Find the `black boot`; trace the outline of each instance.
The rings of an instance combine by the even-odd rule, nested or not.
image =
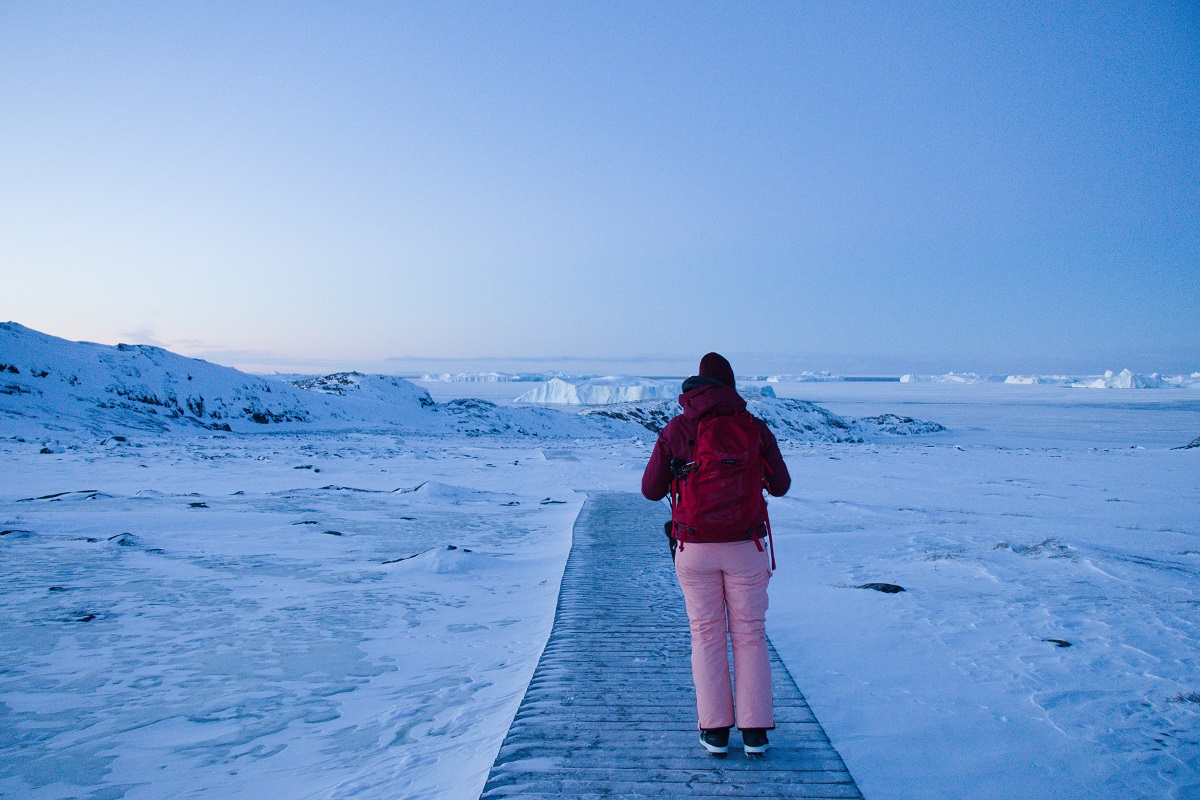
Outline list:
[[[765,729],[746,729],[741,731],[742,735],[745,753],[748,757],[761,758],[769,748],[767,733]]]
[[[727,754],[730,727],[705,730],[700,730],[700,742],[705,749],[712,755],[716,757],[723,758]]]

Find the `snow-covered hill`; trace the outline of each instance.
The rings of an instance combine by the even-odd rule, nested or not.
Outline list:
[[[589,418],[545,409],[507,408],[476,400],[435,404],[426,391],[399,377],[342,373],[289,382],[256,376],[147,345],[104,345],[67,341],[9,322],[0,324],[0,434],[28,438],[63,438],[78,433],[105,435],[130,430],[218,430],[238,432],[325,427],[393,426],[412,433],[485,435],[498,434],[585,438],[633,435],[640,429],[616,420]]]
[[[116,428],[164,429],[181,425],[228,430],[234,427],[303,422],[332,417],[336,412],[327,400],[287,385],[146,345],[106,345],[72,342],[37,332],[13,322],[0,323],[0,414],[5,428],[21,430],[46,424],[55,428],[101,430]]]
[[[839,443],[860,443],[890,436],[907,436],[945,432],[943,425],[891,414],[857,419],[844,418],[810,402],[763,395],[747,397],[747,410],[767,423],[780,441],[817,441]],[[682,411],[676,400],[618,404],[586,409],[580,413],[584,416],[599,416],[619,420],[637,422],[653,432],[661,431],[668,421]]]

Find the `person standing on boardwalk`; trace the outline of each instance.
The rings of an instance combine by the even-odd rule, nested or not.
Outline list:
[[[692,665],[702,746],[715,756],[726,755],[730,730],[736,720],[747,756],[761,756],[768,748],[767,730],[774,729],[773,703],[765,621],[768,582],[774,565],[761,541],[770,535],[763,489],[773,496],[784,496],[792,482],[776,441],[766,424],[746,412],[746,403],[736,390],[735,376],[728,360],[714,352],[702,357],[697,375],[684,380],[679,400],[684,412],[669,421],[660,434],[642,479],[642,494],[655,502],[671,493],[673,517],[669,527],[678,579],[684,594],[692,638]],[[732,642],[737,694],[735,704],[727,653]]]

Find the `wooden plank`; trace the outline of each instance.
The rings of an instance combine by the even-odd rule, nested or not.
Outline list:
[[[530,798],[699,797],[862,798],[855,783],[778,656],[771,647],[777,729],[770,734],[773,749],[764,760],[749,760],[742,755],[739,732],[732,732],[728,759],[713,759],[699,746],[690,665],[690,637],[687,618],[654,509],[638,495],[605,493],[590,496],[579,517],[560,592],[553,631],[485,785],[482,798]]]

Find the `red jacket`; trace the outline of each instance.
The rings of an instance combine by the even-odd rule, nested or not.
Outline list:
[[[642,479],[642,493],[648,500],[659,501],[668,493],[672,479],[670,461],[676,458],[691,461],[699,419],[720,404],[728,404],[738,411],[745,409],[746,404],[736,390],[723,384],[707,383],[680,394],[679,401],[684,413],[670,420],[660,434]],[[768,491],[772,496],[783,496],[790,487],[791,479],[774,436],[766,424],[759,420],[762,429],[761,454],[766,464]]]

